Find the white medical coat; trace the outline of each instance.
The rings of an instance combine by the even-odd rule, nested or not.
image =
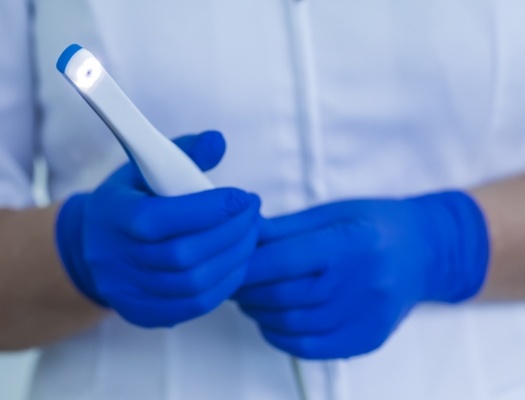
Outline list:
[[[6,207],[31,207],[32,161],[37,154],[44,155],[49,167],[49,188],[52,200],[61,200],[75,192],[93,189],[125,159],[125,154],[101,122],[57,72],[53,64],[64,47],[75,41],[95,53],[144,114],[167,136],[212,129],[224,131],[228,144],[227,156],[210,177],[218,185],[237,186],[261,194],[267,216],[291,212],[316,203],[359,196],[399,196],[452,187],[466,187],[525,170],[525,2],[516,0],[201,0],[35,0],[33,9],[23,0],[0,1],[0,202]],[[141,330],[111,316],[95,328],[45,348],[36,370],[31,400],[127,399],[192,400],[216,399],[239,400],[298,399],[288,357],[264,343],[255,326],[229,302],[208,315],[168,330]],[[414,312],[383,347],[372,355],[327,363],[303,363],[302,368],[312,400],[351,399],[515,400],[525,398],[525,307],[520,303],[504,305],[470,306],[422,306]]]

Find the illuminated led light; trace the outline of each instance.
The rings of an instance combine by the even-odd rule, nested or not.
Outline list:
[[[79,89],[84,90],[89,90],[99,79],[102,73],[102,67],[98,60],[93,57],[85,60],[82,63],[78,68],[73,79],[74,83]]]

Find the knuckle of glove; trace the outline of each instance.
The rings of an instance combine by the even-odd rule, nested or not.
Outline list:
[[[185,292],[190,296],[196,296],[196,302],[200,304],[199,295],[207,291],[211,288],[212,284],[208,278],[205,270],[197,269],[189,273],[185,281]]]
[[[363,346],[359,354],[363,354],[370,353],[379,349],[386,341],[389,335],[384,329],[378,329],[373,331],[368,335],[367,339],[363,344]],[[349,357],[355,354],[350,354],[346,356]]]
[[[225,197],[221,206],[221,211],[228,217],[232,217],[241,213],[245,211],[250,208],[253,204],[255,196],[249,194],[241,190],[237,189],[229,189]]]
[[[393,305],[398,303],[403,294],[400,293],[398,281],[388,269],[378,267],[376,268],[370,268],[370,272],[367,278],[368,282],[364,282],[362,286],[367,287],[369,295],[374,303],[379,307],[379,311],[389,310]]]
[[[169,257],[167,261],[171,266],[180,269],[188,269],[195,266],[195,257],[196,259],[195,250],[190,246],[189,246],[182,241],[176,241],[170,246]]]
[[[316,359],[320,356],[318,347],[311,338],[305,336],[285,337],[278,335],[274,331],[263,328],[261,330],[262,334],[266,341],[275,347],[296,357],[304,359]]]
[[[292,311],[283,313],[278,322],[280,330],[288,334],[296,335],[305,334],[316,334],[329,332],[338,326],[338,322],[331,318],[315,319],[314,315],[306,311],[301,310],[299,311]]]
[[[160,318],[156,315],[152,315],[151,313],[143,313],[131,312],[131,313],[121,310],[116,309],[117,312],[127,321],[134,325],[144,328],[151,328],[168,327],[172,325],[171,320],[170,322],[166,321],[166,318]]]
[[[293,348],[290,349],[290,351],[294,356],[299,357],[305,359],[314,359],[319,358],[317,345],[316,347],[312,340],[307,337],[298,337],[295,341]]]
[[[152,311],[154,312],[140,313],[134,312],[124,315],[125,319],[134,324],[141,327],[146,328],[168,328],[173,326],[181,321],[179,317],[176,312],[171,312],[164,310],[162,311],[158,310]]]
[[[286,290],[278,286],[274,286],[266,290],[264,294],[267,299],[269,304],[278,304],[276,305],[285,304],[289,301],[288,300],[289,296],[286,291]]]
[[[220,304],[214,301],[212,297],[206,294],[202,294],[194,297],[190,309],[190,313],[195,317],[201,316],[211,311]]]
[[[282,332],[290,334],[294,334],[302,332],[300,320],[299,315],[295,312],[291,311],[289,312],[281,312],[277,313],[273,319],[273,328],[277,329]]]
[[[121,294],[121,290],[112,285],[110,281],[106,280],[99,280],[97,283],[96,288],[99,295],[111,304],[114,300],[119,298]]]
[[[393,309],[394,308],[388,305],[384,305],[377,308],[371,315],[366,323],[366,333],[360,348],[359,354],[363,354],[372,352],[380,348],[386,341],[395,327],[395,319]]]

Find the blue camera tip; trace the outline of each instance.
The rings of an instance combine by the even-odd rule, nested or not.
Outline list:
[[[82,46],[81,46],[77,44],[72,44],[66,48],[62,53],[59,58],[56,64],[56,68],[63,74],[65,73],[65,70],[70,60],[78,51],[82,49]]]

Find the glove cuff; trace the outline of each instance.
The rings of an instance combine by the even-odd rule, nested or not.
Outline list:
[[[425,218],[431,219],[432,223],[428,225],[432,231],[427,233],[435,240],[435,248],[438,249],[437,261],[428,275],[429,279],[425,299],[429,301],[439,301],[455,303],[471,298],[479,292],[485,280],[489,261],[490,248],[487,225],[483,213],[473,198],[463,192],[451,191],[421,197],[416,200],[425,205]]]
[[[82,242],[83,238],[82,232],[83,226],[85,202],[87,201],[88,194],[79,194],[71,197],[64,203],[59,211],[56,222],[55,233],[56,244],[63,266],[71,280],[80,292],[99,305],[107,307],[107,304],[102,300],[98,294],[89,270],[85,265],[83,261],[83,246]]]

